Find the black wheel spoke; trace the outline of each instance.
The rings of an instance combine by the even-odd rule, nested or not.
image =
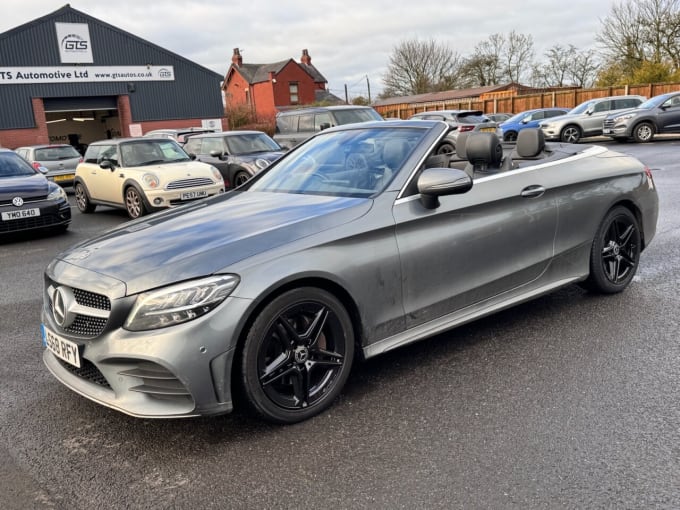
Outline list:
[[[295,370],[292,380],[295,403],[295,407],[303,408],[308,406],[309,396],[309,373],[305,368],[300,370]]]
[[[633,237],[634,229],[633,225],[629,225],[619,237],[619,244],[623,247],[628,245]]]
[[[263,386],[265,386],[277,381],[288,375],[296,369],[295,364],[291,362],[290,357],[286,353],[282,353],[271,363],[265,368],[264,374],[260,376],[260,381]]]
[[[329,310],[325,307],[321,307],[314,317],[314,319],[305,333],[301,336],[301,340],[308,346],[312,346],[316,345],[328,318]]]
[[[284,316],[280,316],[275,326],[278,333],[279,337],[287,347],[291,348],[295,348],[298,344],[300,342],[300,338],[298,333],[295,329],[290,323]]]

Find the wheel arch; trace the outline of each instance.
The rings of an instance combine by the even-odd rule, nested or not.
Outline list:
[[[149,202],[145,192],[142,189],[137,181],[128,177],[124,182],[121,188],[122,192],[122,203],[125,208],[125,193],[129,187],[133,187],[136,189],[143,201],[147,211],[153,210],[158,208],[153,207]]]
[[[646,239],[644,229],[644,225],[642,216],[642,212],[638,206],[633,201],[628,199],[624,199],[619,201],[612,204],[610,208],[606,211],[605,216],[613,209],[618,206],[622,206],[629,210],[633,215],[636,218],[640,232],[641,244],[641,252],[646,248]]]
[[[363,329],[358,307],[356,301],[346,289],[336,282],[320,276],[307,276],[282,282],[278,285],[271,288],[264,294],[260,296],[255,304],[250,310],[246,319],[242,324],[238,334],[234,355],[232,359],[231,374],[232,397],[240,398],[238,394],[242,392],[240,375],[241,369],[240,361],[248,332],[264,308],[274,299],[288,291],[302,287],[313,287],[327,291],[339,300],[349,315],[354,332],[354,360],[363,360],[362,340],[363,336]]]
[[[647,118],[643,118],[645,119],[640,119],[636,121],[632,128],[630,132],[632,137],[633,134],[640,124],[648,124],[652,126],[653,130],[653,134],[658,134],[659,132],[658,127],[656,123],[653,119]]]

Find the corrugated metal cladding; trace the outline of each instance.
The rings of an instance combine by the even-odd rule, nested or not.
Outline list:
[[[218,118],[223,116],[223,107],[220,87],[222,76],[169,51],[72,8],[67,5],[58,10],[0,35],[0,67],[31,66],[61,66],[55,22],[78,23],[88,23],[92,44],[93,66],[108,66],[163,65],[174,66],[175,81],[142,82],[121,83],[34,84],[24,85],[0,85],[0,129],[34,128],[31,98],[112,96],[129,95],[133,122],[195,118]]]

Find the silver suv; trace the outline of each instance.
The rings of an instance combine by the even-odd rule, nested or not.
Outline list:
[[[370,121],[383,120],[379,113],[370,107],[366,106],[344,105],[340,106],[318,107],[303,108],[279,112],[276,117],[276,129],[273,139],[284,148],[290,149],[301,143],[316,133],[324,129],[340,125]]]
[[[647,98],[643,96],[629,95],[624,96],[614,96],[592,99],[579,104],[565,115],[552,118],[546,122],[542,122],[540,126],[546,140],[557,140],[567,143],[577,143],[581,138],[585,137],[603,135],[603,123],[608,114],[637,107]]]

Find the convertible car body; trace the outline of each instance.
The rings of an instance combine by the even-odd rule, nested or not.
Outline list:
[[[65,385],[93,401],[138,417],[182,417],[230,412],[233,392],[241,391],[252,408],[266,419],[287,424],[305,419],[328,407],[343,388],[354,358],[374,356],[576,282],[600,293],[620,292],[632,281],[641,253],[655,235],[659,201],[650,171],[636,159],[592,145],[545,144],[539,130],[522,130],[516,144],[502,146],[494,133],[475,133],[458,140],[458,154],[436,154],[450,127],[439,121],[387,121],[325,129],[232,192],[136,220],[60,254],[46,269],[42,332],[46,367]]]

